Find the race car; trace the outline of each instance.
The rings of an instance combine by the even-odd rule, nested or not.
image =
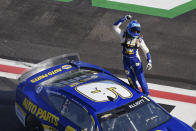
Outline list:
[[[42,62],[23,74],[19,79],[19,84],[16,90],[16,94],[15,109],[17,117],[27,130],[32,131],[108,131],[194,131],[190,126],[172,116],[165,110],[151,99],[138,90],[132,87],[115,76],[108,71],[100,67],[80,61],[78,54],[67,54],[49,59]]]

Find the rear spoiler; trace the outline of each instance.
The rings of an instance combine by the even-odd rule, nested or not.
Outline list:
[[[80,58],[78,53],[72,53],[68,54],[65,54],[58,56],[47,59],[43,61],[42,61],[34,66],[29,70],[21,75],[18,80],[19,80],[20,83],[26,81],[26,79],[27,79],[32,76],[42,71],[52,67],[66,63],[70,63],[78,61],[80,61]]]

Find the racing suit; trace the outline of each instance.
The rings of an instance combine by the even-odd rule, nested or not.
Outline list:
[[[140,36],[137,38],[132,38],[125,30],[125,32],[120,29],[120,25],[126,20],[122,18],[121,19],[114,23],[113,28],[116,33],[120,36],[120,42],[123,48],[122,52],[123,56],[123,63],[125,72],[128,78],[129,83],[135,88],[138,89],[138,87],[136,81],[136,77],[141,87],[144,94],[149,95],[148,85],[147,84],[145,79],[142,65],[138,51],[138,48],[141,48],[143,51],[145,55],[147,60],[151,67],[150,66],[150,70],[152,66],[152,62],[148,47],[146,45],[144,41],[142,36]],[[148,64],[147,67],[148,69]]]

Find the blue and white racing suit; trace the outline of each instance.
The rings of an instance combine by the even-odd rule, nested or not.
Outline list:
[[[121,19],[114,23],[113,28],[116,33],[120,36],[120,42],[123,48],[122,55],[123,53],[123,59],[124,69],[129,81],[130,85],[138,89],[137,82],[136,84],[136,79],[137,79],[141,87],[144,94],[149,95],[149,92],[147,83],[145,79],[142,65],[138,51],[138,48],[141,48],[143,51],[145,55],[148,62],[148,63],[152,64],[151,56],[150,55],[149,50],[146,45],[142,37],[141,36],[137,38],[132,38],[125,32],[120,29],[120,25],[126,20],[123,20]]]

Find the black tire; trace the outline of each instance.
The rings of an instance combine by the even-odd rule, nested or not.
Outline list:
[[[25,125],[26,129],[26,131],[44,131],[43,127],[42,126],[40,121],[34,116],[30,114],[28,115],[27,115],[25,123],[26,127]]]

